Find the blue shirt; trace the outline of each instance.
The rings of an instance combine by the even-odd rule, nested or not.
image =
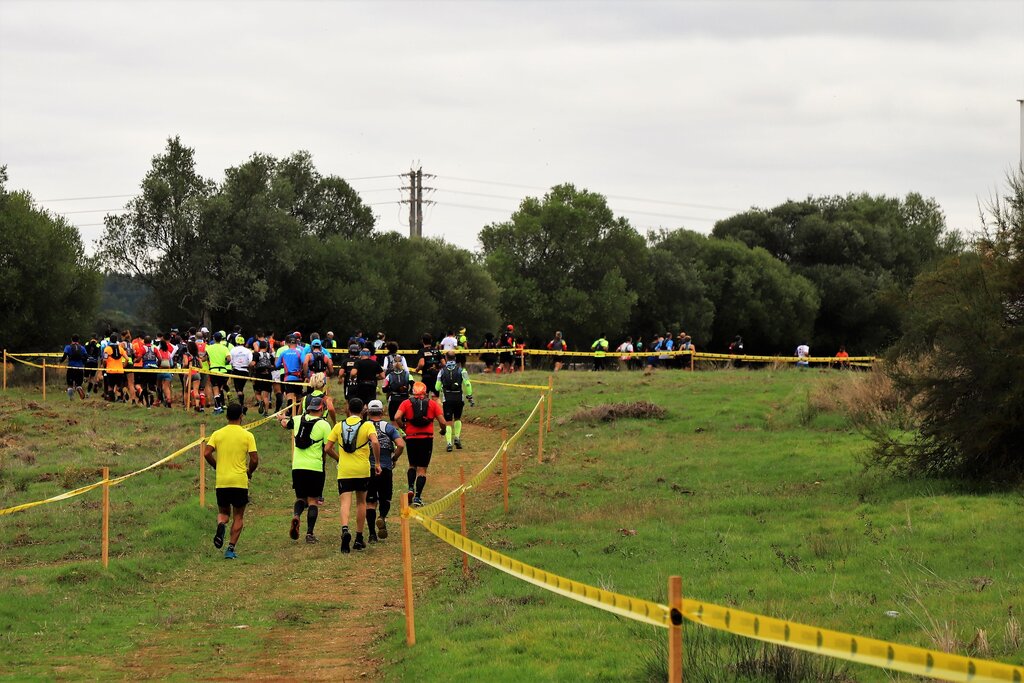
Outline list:
[[[78,344],[79,353],[79,357],[72,356],[73,350],[73,344],[65,345],[63,352],[68,358],[68,366],[74,368],[84,368],[86,359],[89,357],[84,345]]]
[[[380,464],[383,469],[394,469],[394,463],[392,457],[394,452],[396,440],[402,437],[393,424],[383,420],[377,422],[371,421],[377,431],[380,448]],[[369,459],[372,468],[373,464],[372,453]]]
[[[301,379],[302,357],[302,352],[297,348],[293,348],[289,347],[278,356],[276,362],[276,367],[285,369],[286,374],[285,381],[295,381]]]

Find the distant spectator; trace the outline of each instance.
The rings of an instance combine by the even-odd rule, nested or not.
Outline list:
[[[849,359],[849,355],[846,350],[844,345],[841,345],[836,355],[837,362],[839,367],[847,370],[850,366]]]
[[[809,368],[810,349],[808,345],[804,344],[801,344],[797,346],[795,353],[797,359],[796,365],[801,368]]]

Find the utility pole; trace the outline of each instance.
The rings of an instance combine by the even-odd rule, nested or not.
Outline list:
[[[436,177],[432,174],[424,174],[421,167],[411,169],[408,173],[409,185],[400,189],[409,191],[409,199],[400,202],[409,204],[409,239],[422,237],[423,231],[423,205],[434,203],[430,200],[423,200],[424,189],[423,184],[423,177],[431,178]],[[428,186],[427,191],[433,191]]]
[[[1022,168],[1024,168],[1024,99],[1017,99],[1020,107],[1020,155],[1019,162]]]

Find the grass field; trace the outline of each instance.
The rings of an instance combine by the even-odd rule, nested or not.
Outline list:
[[[1020,522],[1024,501],[1020,493],[971,494],[943,481],[907,482],[864,470],[858,461],[868,444],[840,414],[815,411],[807,395],[828,373],[790,370],[639,374],[560,373],[556,382],[554,430],[545,443],[550,462],[536,464],[534,431],[513,455],[512,511],[503,515],[497,479],[470,497],[470,536],[518,559],[571,578],[645,598],[664,600],[668,575],[682,574],[685,594],[711,602],[913,645],[966,652],[1014,663],[1024,662],[1015,606],[1020,606],[1024,550]],[[561,598],[479,564],[464,582],[459,554],[414,525],[418,645],[405,648],[396,543],[374,548],[356,561],[340,558],[331,541],[312,548],[293,548],[284,536],[290,505],[286,434],[271,424],[255,432],[264,463],[254,479],[254,504],[236,563],[225,563],[209,545],[214,511],[198,507],[196,455],[112,488],[112,554],[109,572],[98,566],[99,492],[0,518],[0,676],[10,679],[149,677],[156,678],[342,678],[488,680],[664,680],[664,633]],[[145,411],[90,402],[70,404],[57,389],[44,405],[31,389],[12,389],[0,401],[0,507],[45,497],[94,480],[105,463],[115,476],[147,464],[197,437],[198,419],[178,411]],[[688,626],[685,634],[688,680],[890,680],[893,674],[780,651]],[[534,392],[481,385],[464,453],[436,455],[427,493],[428,502],[455,485],[459,463],[474,473],[499,443],[499,427],[516,428],[537,398]],[[640,399],[665,407],[666,418],[595,423],[572,417],[582,407]],[[325,540],[337,534],[337,509],[327,509],[318,528]],[[516,380],[546,384],[546,374],[528,373]],[[458,528],[455,509],[440,520]]]

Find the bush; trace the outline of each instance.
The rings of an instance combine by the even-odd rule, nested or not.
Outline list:
[[[875,435],[874,462],[912,475],[953,476],[979,483],[1009,485],[1024,480],[1024,168],[1008,177],[1009,193],[988,203],[983,232],[970,252],[943,260],[935,269],[919,276],[910,294],[902,338],[891,352],[887,371],[904,400],[913,403],[918,431],[908,439],[878,431]]]

